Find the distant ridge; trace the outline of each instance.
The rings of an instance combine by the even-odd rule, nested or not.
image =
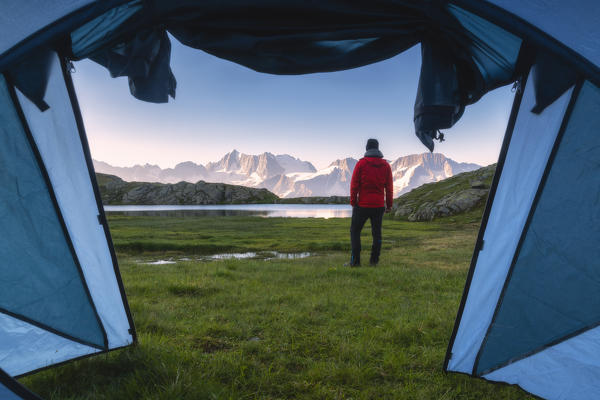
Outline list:
[[[104,205],[193,205],[228,204],[276,203],[280,198],[267,190],[219,183],[208,183],[201,181],[196,183],[182,182],[171,184],[140,182],[125,182],[118,176],[96,173],[98,183]]]
[[[177,164],[174,168],[162,169],[155,165],[148,164],[129,167],[115,167],[101,161],[94,160],[94,166],[97,172],[117,176],[127,182],[138,182],[173,183],[183,182],[195,183],[201,181],[267,189],[282,198],[311,197],[348,196],[352,172],[358,160],[350,157],[333,161],[327,168],[317,170],[311,162],[301,160],[287,154],[277,155],[267,152],[256,155],[248,155],[234,150],[224,155],[219,161],[203,165],[188,161]],[[439,153],[423,153],[401,157],[390,162],[394,181],[394,196],[396,197],[426,183],[436,182],[463,172],[467,172],[480,168],[477,164],[456,162]]]

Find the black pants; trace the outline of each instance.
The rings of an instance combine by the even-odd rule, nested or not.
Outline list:
[[[370,219],[373,241],[371,249],[370,263],[378,263],[380,254],[382,239],[382,223],[385,207],[377,208],[368,208],[355,206],[353,209],[351,227],[350,229],[352,250],[351,263],[353,265],[360,265],[361,238],[360,237],[362,229],[367,219]]]

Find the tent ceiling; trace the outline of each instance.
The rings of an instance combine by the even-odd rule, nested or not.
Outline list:
[[[1,5],[0,20],[0,25],[2,33],[0,36],[0,54],[1,54],[36,32],[53,23],[57,20],[74,11],[93,2],[95,0],[57,0],[53,1],[43,0],[3,0]]]
[[[580,0],[569,2],[562,0],[486,0],[500,7],[523,19],[574,50],[596,65],[600,65],[600,29],[600,2],[596,0]]]
[[[441,136],[438,130],[452,127],[462,114],[465,106],[476,101],[487,91],[518,79],[528,66],[518,62],[523,59],[521,39],[510,32],[517,32],[527,40],[531,32],[560,40],[566,45],[561,54],[575,54],[597,63],[600,59],[597,29],[589,29],[600,19],[599,4],[590,0],[584,2],[583,7],[566,7],[558,0],[533,0],[524,5],[514,0],[491,0],[487,2],[464,0],[441,2],[409,0],[399,2],[390,0],[374,2],[327,0],[318,3],[293,0],[282,3],[260,0],[241,4],[235,1],[153,0],[62,1],[48,13],[39,13],[29,22],[23,20],[37,3],[42,3],[41,10],[50,7],[38,0],[23,5],[15,0],[7,0],[15,18],[7,18],[11,32],[0,45],[0,53],[41,28],[55,19],[64,16],[62,38],[70,33],[74,57],[89,57],[108,68],[113,76],[129,76],[131,93],[140,100],[164,102],[175,95],[176,80],[169,67],[170,45],[166,30],[184,44],[263,72],[278,74],[296,74],[333,71],[357,67],[392,57],[419,42],[432,44],[425,50],[432,64],[421,70],[428,76],[421,80],[415,112],[416,134],[429,149],[433,151],[433,139]],[[498,25],[470,12],[485,10]],[[43,100],[29,97],[35,102],[43,107]],[[559,23],[565,16],[572,24]],[[454,83],[439,86],[440,80]],[[599,70],[594,63],[591,68],[596,74]]]
[[[409,1],[404,2],[384,1],[375,3],[326,1],[311,3],[297,0],[279,3],[263,0],[242,6],[234,2],[211,1],[200,4],[189,0],[155,1],[149,10],[138,0],[134,0],[98,17],[71,33],[72,53],[77,58],[88,57],[106,67],[113,77],[128,76],[132,95],[139,99],[154,102],[164,102],[175,95],[176,82],[169,65],[170,47],[168,32],[182,43],[261,72],[276,74],[298,74],[335,71],[362,66],[391,57],[419,43],[423,43],[423,64],[415,113],[415,127],[418,136],[429,149],[433,151],[433,139],[439,136],[438,130],[452,127],[462,114],[465,106],[476,101],[487,91],[511,82],[519,76],[516,68],[522,41],[505,30],[457,6]]]

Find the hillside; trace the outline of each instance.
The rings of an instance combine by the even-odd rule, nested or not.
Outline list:
[[[462,173],[438,182],[425,184],[395,199],[392,213],[396,217],[410,221],[430,221],[436,218],[458,214],[478,208],[483,208],[485,204],[496,166],[494,164],[474,171]]]
[[[116,176],[97,173],[97,178],[102,198],[103,204],[108,205],[194,205],[221,204],[260,203],[273,203],[279,200],[277,196],[265,189],[259,189],[220,183],[207,183],[201,180],[196,183],[181,182],[174,184],[170,184],[139,182],[126,182]]]

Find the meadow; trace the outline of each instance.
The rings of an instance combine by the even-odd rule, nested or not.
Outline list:
[[[137,346],[67,364],[20,379],[26,385],[46,399],[406,399],[532,399],[521,389],[454,374],[443,374],[442,365],[464,284],[481,216],[481,209],[459,216],[419,224],[385,218],[382,258],[378,267],[343,268],[349,257],[349,219],[306,219],[243,217],[201,217],[193,218],[108,216],[125,286],[139,337]],[[250,251],[312,252],[311,257],[290,260],[262,259],[204,261],[200,255]],[[368,223],[363,232],[363,259],[369,260],[370,232]],[[144,263],[169,258],[178,262],[164,266]]]

